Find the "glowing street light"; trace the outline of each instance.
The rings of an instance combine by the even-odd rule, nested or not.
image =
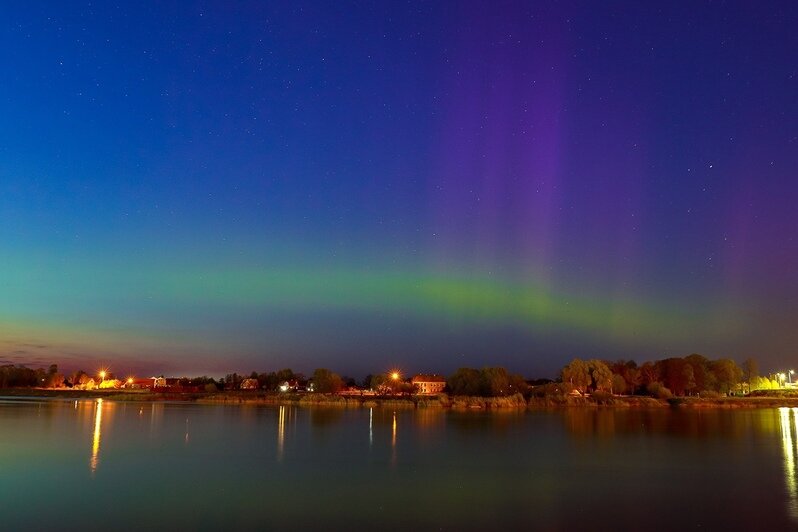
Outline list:
[[[789,370],[788,375],[789,382],[791,385],[791,377],[793,373],[794,375],[794,370],[790,369],[792,370]]]
[[[399,372],[395,371],[393,371],[390,376],[393,381],[397,381],[399,380],[400,376]]]
[[[100,378],[104,381],[107,374],[105,370],[101,370],[99,373]]]
[[[128,385],[131,385],[133,382],[133,378],[131,377],[129,377],[126,382],[127,382]]]
[[[786,376],[784,372],[778,374],[778,377],[781,385],[783,385],[786,379]]]

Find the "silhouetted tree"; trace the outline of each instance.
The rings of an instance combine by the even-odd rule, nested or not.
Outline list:
[[[727,359],[720,359],[711,362],[710,368],[712,373],[715,377],[717,385],[717,391],[728,394],[740,381],[742,377],[742,370],[733,360]]]
[[[344,387],[344,383],[339,375],[325,368],[319,368],[314,371],[313,376],[314,391],[321,393],[335,393],[339,391]]]
[[[563,369],[561,373],[563,382],[568,384],[580,392],[584,393],[592,386],[592,378],[588,364],[584,361],[580,359],[574,359],[567,365]]]
[[[456,395],[469,395],[473,396],[480,395],[482,381],[480,371],[472,368],[459,368],[456,372],[447,379],[447,386],[451,394]]]
[[[743,378],[747,384],[750,391],[758,376],[758,364],[756,360],[749,357],[744,361],[742,366],[743,374]]]

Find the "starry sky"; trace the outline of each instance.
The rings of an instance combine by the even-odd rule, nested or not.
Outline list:
[[[0,43],[0,361],[135,373],[207,374],[326,367],[356,377],[389,369],[448,373],[461,366],[501,365],[529,376],[553,376],[571,357],[646,360],[699,352],[709,357],[758,358],[763,371],[798,364],[798,31],[798,3],[792,2],[522,2],[164,2],[14,2],[3,4]]]

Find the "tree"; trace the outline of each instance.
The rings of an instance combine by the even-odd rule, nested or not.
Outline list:
[[[715,389],[715,380],[709,368],[710,366],[710,362],[706,357],[695,353],[685,357],[685,361],[692,367],[694,383],[695,383],[694,390],[698,392]]]
[[[592,378],[594,389],[601,391],[611,391],[612,387],[612,373],[607,365],[599,360],[593,359],[587,362],[589,368],[590,374]]]
[[[513,395],[517,393],[520,393],[524,395],[527,395],[529,391],[529,386],[523,376],[516,374],[509,374],[509,389],[506,395]]]
[[[344,386],[344,382],[339,375],[325,368],[320,368],[315,370],[312,377],[315,391],[321,393],[335,393],[341,390]]]
[[[505,368],[499,367],[494,368],[486,367],[480,371],[480,395],[490,397],[494,397],[507,395],[510,389],[510,383],[509,376]]]
[[[688,362],[684,362],[682,366],[682,381],[684,386],[683,390],[685,393],[689,393],[696,388],[696,385],[694,375],[694,371],[692,367]]]
[[[613,374],[612,381],[612,393],[617,394],[623,394],[626,390],[627,386],[627,382],[621,374]]]
[[[624,370],[623,375],[627,385],[628,390],[631,394],[635,394],[638,390],[642,383],[642,376],[639,368],[627,366]]]
[[[742,370],[733,360],[727,359],[721,359],[710,362],[710,369],[716,380],[718,391],[728,394],[740,381],[742,377]]]
[[[473,396],[480,395],[482,381],[480,372],[472,368],[459,368],[454,374],[447,379],[447,385],[450,393],[454,395],[466,395]]]
[[[641,385],[647,386],[660,380],[660,376],[658,368],[654,363],[650,362],[646,362],[640,367],[641,379]]]
[[[582,393],[586,392],[592,383],[592,379],[588,365],[585,361],[577,358],[573,360],[566,366],[562,369],[562,381],[571,385],[571,387]]]
[[[287,368],[276,372],[275,376],[278,383],[280,383],[288,381],[288,382],[296,380],[301,380],[299,375],[294,373],[291,369]]]
[[[239,389],[241,384],[244,379],[244,377],[235,373],[227,374],[224,380],[226,389]]]
[[[753,389],[752,384],[755,384],[758,376],[758,364],[756,360],[749,357],[743,363],[742,369],[743,373],[743,380],[748,384],[749,391]]]
[[[663,384],[675,394],[681,396],[695,388],[695,380],[692,365],[682,358],[669,358],[655,362],[655,364],[658,368]]]
[[[59,388],[64,386],[64,376],[56,371],[57,372],[52,373],[48,373],[45,380],[44,386],[48,388]]]
[[[379,392],[383,392],[388,390],[388,387],[386,385],[387,381],[389,380],[387,376],[383,374],[378,374],[370,376],[370,380],[368,386],[372,389]]]

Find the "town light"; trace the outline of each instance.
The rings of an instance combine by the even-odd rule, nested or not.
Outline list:
[[[131,377],[130,376],[127,380],[127,384],[129,385],[133,383],[133,378]]]
[[[106,371],[105,370],[101,370],[99,373],[101,380],[105,380],[106,375]]]
[[[395,381],[399,380],[400,376],[399,372],[395,371],[393,371],[390,376],[391,376],[391,379]]]

